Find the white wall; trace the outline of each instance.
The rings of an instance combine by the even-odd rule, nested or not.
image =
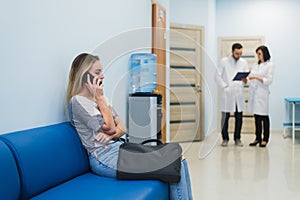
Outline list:
[[[215,31],[215,0],[174,0],[170,2],[170,22],[174,23],[183,24],[188,24],[193,25],[204,26],[204,68],[203,66],[204,74],[204,78],[203,76],[205,82],[204,93],[205,98],[204,102],[205,108],[204,112],[205,128],[205,135],[209,134],[217,128],[217,114],[216,110],[217,106],[217,100],[216,96],[217,88],[213,78],[215,71],[217,55],[217,47]]]
[[[207,88],[205,88],[205,130],[208,134],[217,128],[217,117],[218,113],[217,106],[217,88],[214,82],[213,75],[217,61],[217,38],[227,36],[252,36],[261,35],[265,36],[266,44],[269,48],[275,67],[275,75],[273,84],[270,87],[271,92],[270,97],[270,106],[271,130],[282,130],[282,122],[285,121],[285,112],[284,97],[300,97],[300,89],[296,86],[300,85],[300,81],[298,77],[300,70],[298,66],[300,59],[298,55],[298,45],[300,42],[300,27],[295,24],[295,20],[300,19],[300,2],[296,0],[275,0],[271,1],[263,0],[233,0],[229,1],[225,0],[174,0],[170,2],[170,21],[175,23],[190,24],[204,26],[205,30],[205,48],[206,52],[205,63],[205,79],[207,82]],[[296,120],[300,121],[300,117]]]
[[[128,32],[136,32],[131,30],[151,27],[151,0],[88,0],[84,1],[76,0],[63,0],[42,1],[30,0],[24,1],[12,0],[1,3],[0,12],[1,29],[0,46],[1,69],[0,88],[1,93],[0,104],[0,133],[2,133],[62,122],[66,120],[64,108],[68,74],[71,63],[75,56],[82,52],[105,52],[107,56],[112,52],[123,52],[123,55],[115,55],[113,61],[99,55],[104,65],[106,91],[108,98],[116,95],[119,101],[113,102],[118,109],[121,117],[125,120],[126,116],[126,97],[127,85],[116,84],[124,81],[123,77],[128,73],[128,60],[129,54],[124,52],[131,51],[138,46],[143,47],[142,52],[151,45],[150,34],[146,31],[138,31],[138,37],[132,38],[132,34],[121,36]],[[119,87],[121,91],[112,94],[112,88]],[[118,46],[114,41],[114,37],[118,38]],[[125,47],[131,43],[135,45]]]
[[[103,53],[99,55],[104,64],[106,93],[109,99],[121,99],[112,102],[119,112],[124,121],[126,117],[126,105],[128,64],[129,52],[140,51],[150,51],[151,39],[148,31],[151,24],[151,0],[145,0],[113,0],[109,1],[99,0],[91,0],[39,1],[31,0],[25,1],[11,0],[2,3],[0,9],[1,34],[0,41],[1,74],[0,83],[1,96],[0,101],[0,133],[56,123],[65,121],[64,104],[67,82],[67,78],[71,62],[77,54],[84,52]],[[217,59],[217,36],[241,36],[264,35],[266,39],[266,45],[270,48],[272,59],[276,66],[274,82],[271,87],[270,105],[271,125],[272,130],[281,130],[284,119],[284,97],[299,97],[299,81],[298,76],[300,68],[296,65],[299,61],[298,50],[300,26],[295,25],[295,19],[299,19],[300,2],[296,0],[279,0],[271,1],[249,0],[240,1],[236,0],[229,1],[221,0],[159,0],[165,7],[170,15],[170,22],[205,26],[205,48],[206,52],[204,69],[206,82],[205,93],[205,131],[208,133],[217,127],[217,104],[216,87],[213,80],[213,76]]]
[[[299,52],[300,36],[300,28],[297,24],[297,20],[300,19],[300,2],[296,0],[275,0],[271,1],[249,0],[233,0],[229,1],[225,0],[217,0],[216,14],[217,28],[217,36],[246,36],[261,35],[265,36],[267,46],[269,47],[272,59],[275,65],[274,83],[270,86],[271,93],[270,96],[270,107],[271,129],[274,130],[282,130],[282,123],[284,120],[285,107],[283,98],[287,97],[300,97],[300,81],[299,77],[300,71],[299,65],[300,61]]]

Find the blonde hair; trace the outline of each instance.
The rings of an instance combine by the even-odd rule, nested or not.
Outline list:
[[[84,84],[82,80],[84,75],[92,66],[96,61],[99,61],[99,57],[86,53],[82,53],[76,57],[72,63],[71,68],[69,74],[69,78],[67,91],[66,106],[67,107],[68,107],[70,99],[81,91],[84,86]]]

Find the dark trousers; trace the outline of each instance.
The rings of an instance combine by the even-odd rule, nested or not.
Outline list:
[[[230,116],[230,112],[222,112],[222,118],[221,122],[222,132],[222,136],[223,140],[229,140],[228,127],[228,123]],[[242,125],[242,112],[237,112],[237,108],[236,107],[236,112],[234,113],[235,119],[235,125],[234,136],[234,140],[240,139],[241,136],[240,136]]]
[[[255,133],[256,135],[256,139],[259,143],[260,142],[262,141],[262,126],[263,128],[263,141],[264,141],[268,142],[269,141],[270,129],[270,122],[269,117],[267,114],[266,116],[258,115],[255,114],[254,116],[255,118],[255,125],[256,129]]]

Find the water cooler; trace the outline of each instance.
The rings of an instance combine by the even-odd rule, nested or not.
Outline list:
[[[130,92],[128,102],[129,102],[128,111],[128,132],[127,137],[128,141],[132,142],[137,143],[150,139],[161,139],[161,114],[162,116],[161,108],[161,104],[162,100],[161,95],[157,94],[152,94],[156,87],[156,55],[149,53],[136,53],[131,55],[130,60],[131,65],[130,74]]]
[[[145,140],[152,139],[157,139],[161,140],[161,135],[162,105],[162,96],[158,94],[142,93],[138,93],[134,94],[129,94],[129,101],[128,131],[127,138],[129,142],[140,143]]]

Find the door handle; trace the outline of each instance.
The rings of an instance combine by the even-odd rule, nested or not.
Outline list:
[[[201,85],[200,84],[196,84],[195,87],[196,92],[198,93],[202,93]]]

